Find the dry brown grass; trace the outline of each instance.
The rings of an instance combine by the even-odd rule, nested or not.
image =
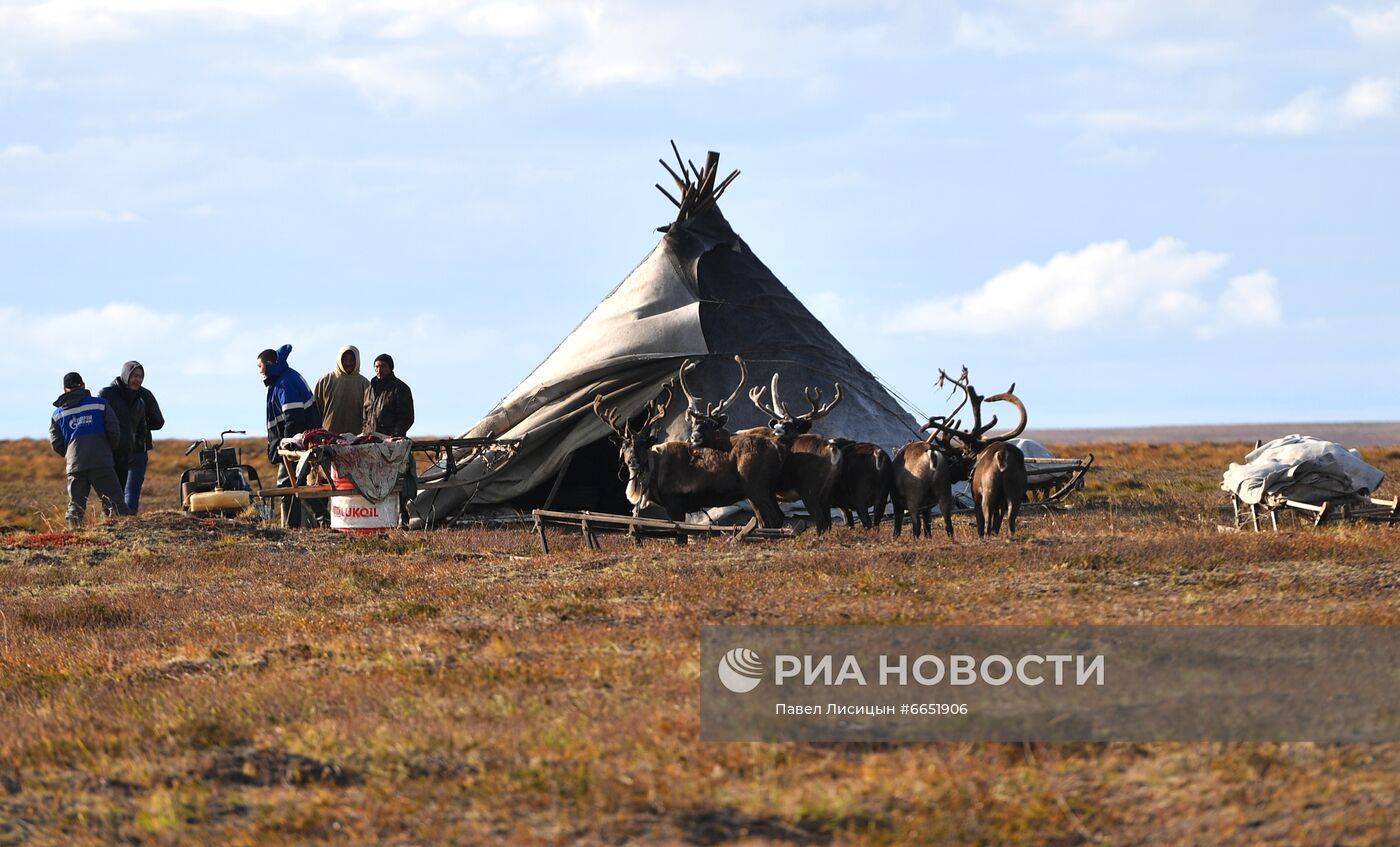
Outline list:
[[[1344,526],[1255,535],[1217,533],[1225,512],[1217,475],[1245,447],[1096,445],[1103,468],[1069,513],[1031,514],[1020,540],[976,542],[962,520],[956,545],[847,530],[765,546],[606,542],[595,552],[564,536],[546,557],[526,531],[478,530],[351,539],[159,512],[74,534],[9,532],[0,551],[0,843],[381,843],[716,843],[1245,844],[1391,844],[1400,842],[1400,745],[1232,744],[1007,745],[707,744],[698,741],[698,628],[705,623],[1400,623],[1400,534],[1386,528]],[[4,470],[7,503],[25,504],[9,522],[44,530],[34,516],[61,504],[61,461],[55,474]],[[165,453],[151,506],[174,504]],[[1374,450],[1366,458],[1400,474],[1400,451]],[[25,449],[0,446],[0,468]]]

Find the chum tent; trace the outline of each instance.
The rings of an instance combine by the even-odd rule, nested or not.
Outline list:
[[[479,458],[458,468],[457,478],[464,485],[425,491],[412,504],[413,513],[426,525],[438,524],[467,508],[503,506],[569,508],[629,512],[612,433],[590,408],[596,394],[626,417],[636,414],[674,378],[686,358],[700,361],[685,382],[708,402],[718,402],[733,392],[740,372],[734,355],[744,357],[749,379],[729,411],[731,429],[768,424],[768,420],[747,398],[749,385],[767,385],[773,372],[780,373],[783,399],[795,413],[804,409],[803,388],[812,385],[831,397],[833,383],[841,383],[843,400],[813,431],[879,444],[891,452],[918,435],[918,423],[761,261],[721,214],[716,202],[739,172],[715,186],[719,154],[710,152],[702,169],[689,168],[676,156],[679,174],[663,162],[681,193],[680,201],[662,189],[679,211],[649,255],[532,372],[462,437],[525,438],[513,459],[491,473]],[[687,438],[684,396],[677,390],[661,426],[666,438]],[[440,468],[423,475],[425,482],[443,475]]]

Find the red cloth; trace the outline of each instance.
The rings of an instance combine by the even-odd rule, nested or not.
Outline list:
[[[345,440],[339,435],[328,431],[322,428],[316,428],[300,433],[300,439],[303,449],[308,449],[327,444],[344,444]]]

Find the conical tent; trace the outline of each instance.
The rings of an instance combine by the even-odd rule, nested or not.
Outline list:
[[[552,491],[556,507],[622,510],[625,505],[609,428],[592,412],[591,403],[600,394],[625,417],[635,414],[673,378],[687,357],[700,362],[686,378],[691,389],[711,402],[728,397],[740,375],[733,356],[740,355],[748,365],[748,382],[729,412],[731,429],[767,424],[767,418],[746,399],[749,385],[765,385],[777,371],[790,407],[805,386],[816,386],[829,398],[834,382],[842,385],[843,401],[814,428],[822,434],[872,442],[893,450],[917,435],[917,422],[755,255],[724,218],[715,202],[738,172],[715,188],[718,154],[710,152],[703,170],[692,170],[679,162],[681,174],[670,171],[682,193],[678,217],[648,256],[560,343],[553,353],[464,435],[525,439],[515,456],[502,470],[490,474],[479,460],[458,470],[466,486],[427,491],[414,501],[414,511],[430,525],[457,513],[465,506],[513,505],[538,507]],[[661,427],[668,438],[686,439],[685,402],[678,392]]]

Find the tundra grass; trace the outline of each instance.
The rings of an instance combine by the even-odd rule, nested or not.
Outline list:
[[[152,466],[147,515],[67,533],[45,518],[62,512],[62,462],[37,441],[0,443],[0,482],[9,526],[0,537],[0,844],[378,843],[645,844],[1391,844],[1400,842],[1400,745],[1242,744],[709,744],[698,741],[698,628],[707,623],[1238,623],[1400,623],[1400,534],[1390,528],[1347,525],[1256,534],[1217,531],[1231,517],[1217,478],[1247,445],[1093,445],[1101,467],[1065,512],[1031,510],[1016,541],[975,541],[969,519],[958,519],[956,543],[845,529],[765,545],[631,543],[611,537],[595,552],[561,531],[543,556],[525,530],[473,530],[363,538],[275,529],[244,520],[195,518],[172,512],[179,445],[162,444]],[[1400,472],[1400,451],[1381,449],[1363,454],[1392,475]]]

